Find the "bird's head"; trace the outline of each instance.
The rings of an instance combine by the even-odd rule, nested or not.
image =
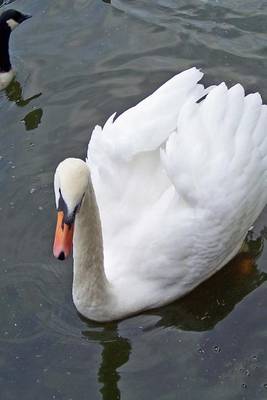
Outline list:
[[[81,207],[83,199],[88,188],[89,179],[90,177],[88,168],[85,162],[79,159],[73,158],[68,158],[61,162],[57,167],[54,178],[54,186],[56,206],[58,213],[56,230],[53,251],[55,257],[63,261],[71,253],[74,228],[75,218]]]
[[[4,24],[8,24],[7,25],[12,32],[19,24],[20,24],[24,21],[32,17],[31,16],[31,15],[24,14],[19,11],[11,9],[10,9],[1,14],[0,19],[0,25],[4,26]]]

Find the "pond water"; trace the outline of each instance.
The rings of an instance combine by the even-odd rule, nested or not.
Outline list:
[[[12,34],[11,45],[12,60],[17,72],[16,80],[0,97],[0,217],[1,225],[0,258],[1,277],[0,286],[0,376],[1,400],[70,400],[113,399],[140,400],[267,399],[267,356],[266,352],[267,330],[266,314],[267,296],[267,253],[263,243],[267,237],[267,211],[263,212],[249,238],[250,255],[241,256],[185,298],[169,306],[116,323],[99,324],[82,319],[73,307],[71,296],[72,262],[60,263],[53,258],[51,252],[56,217],[52,182],[55,166],[67,156],[84,157],[92,128],[97,124],[101,124],[115,111],[121,112],[141,99],[174,74],[193,65],[201,67],[206,73],[205,83],[225,81],[229,84],[240,82],[249,90],[259,90],[267,102],[267,6],[265,0],[158,0],[150,1],[46,0],[0,1],[0,12],[11,7],[32,14],[33,18],[22,25]]]

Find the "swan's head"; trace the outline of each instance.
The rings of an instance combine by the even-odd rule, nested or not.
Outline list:
[[[24,14],[19,11],[11,9],[10,9],[1,14],[0,19],[0,25],[5,26],[5,23],[11,31],[13,30],[20,24],[24,21],[32,17],[31,16],[31,15]]]
[[[57,167],[54,178],[54,186],[56,206],[58,213],[56,230],[53,251],[55,257],[63,261],[71,252],[75,218],[81,206],[83,199],[88,188],[89,179],[90,177],[89,170],[85,162],[79,159],[73,158],[68,158],[61,162]]]

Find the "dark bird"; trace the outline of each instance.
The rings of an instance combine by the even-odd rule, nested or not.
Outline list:
[[[9,40],[11,32],[20,24],[24,21],[30,18],[31,16],[22,13],[16,10],[8,10],[0,15],[0,90],[5,89],[11,82],[15,75],[11,65],[9,53]]]

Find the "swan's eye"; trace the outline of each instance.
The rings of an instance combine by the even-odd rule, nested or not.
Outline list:
[[[67,215],[68,213],[68,211],[66,203],[62,196],[61,189],[59,189],[59,197],[57,210],[60,211],[62,211],[64,215]]]
[[[75,206],[75,207],[72,213],[67,215],[67,216],[68,217],[64,218],[64,222],[69,225],[72,225],[74,222],[76,215],[79,211],[81,207],[84,196],[85,195],[83,195],[81,200],[79,204]]]
[[[74,210],[70,213],[68,210],[67,204],[66,203],[62,196],[61,189],[59,189],[59,195],[58,206],[57,211],[62,211],[63,213],[63,220],[62,222],[70,226],[71,225],[73,225],[77,212],[79,212],[85,194],[83,194],[82,198],[78,205],[75,206]]]

